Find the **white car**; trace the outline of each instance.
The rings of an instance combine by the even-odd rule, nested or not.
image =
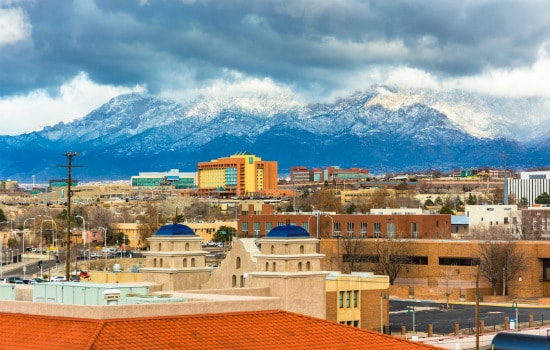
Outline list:
[[[66,276],[55,276],[51,278],[50,277],[50,282],[62,282],[66,281]]]

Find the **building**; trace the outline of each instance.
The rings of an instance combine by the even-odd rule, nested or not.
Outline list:
[[[517,209],[517,205],[465,205],[465,214],[469,219],[469,230],[471,234],[473,230],[477,230],[480,233],[489,233],[496,230],[500,234],[504,234],[519,237],[521,236],[520,213]]]
[[[267,192],[277,190],[278,174],[277,165],[277,161],[263,161],[258,157],[248,152],[239,152],[227,158],[221,158],[207,162],[200,162],[198,165],[198,189],[199,195],[204,196],[229,197],[235,196],[240,197],[257,196]]]
[[[197,186],[197,172],[180,172],[179,169],[171,169],[170,171],[164,172],[140,172],[139,175],[131,177],[131,185],[133,189],[154,190],[163,190],[169,187],[176,189],[191,189]]]
[[[389,214],[383,215],[361,214],[340,214],[320,212],[304,212],[276,213],[271,205],[259,205],[250,204],[246,207],[240,206],[238,220],[238,233],[245,237],[263,237],[274,227],[285,225],[288,220],[291,224],[301,226],[312,235],[319,238],[341,237],[354,238],[412,238],[416,239],[435,238],[451,238],[451,215],[445,214]]]
[[[271,310],[228,311],[212,312],[211,305],[215,303],[202,301],[203,309],[183,313],[181,307],[172,303],[153,305],[109,306],[94,307],[98,312],[90,313],[90,307],[80,306],[62,309],[49,307],[51,314],[40,313],[27,302],[6,302],[9,306],[4,305],[0,314],[0,345],[4,350],[31,349],[39,348],[43,350],[66,348],[75,350],[94,349],[99,350],[122,349],[226,349],[259,350],[302,349],[332,350],[364,349],[377,350],[396,349],[405,350],[442,349],[433,346],[390,336],[367,330],[343,326],[329,321],[285,311]],[[177,314],[162,315],[159,311],[169,311],[169,308],[177,310]],[[40,333],[39,337],[31,334],[29,330]],[[50,306],[42,302],[41,306]]]
[[[480,247],[488,241],[468,240],[452,240],[420,239],[408,241],[409,249],[403,251],[411,258],[400,271],[395,281],[394,285],[390,286],[390,295],[405,299],[410,298],[430,300],[442,300],[447,293],[452,300],[458,301],[462,300],[475,301],[475,288],[480,258]],[[521,263],[524,267],[519,274],[507,282],[506,289],[506,296],[502,296],[502,280],[498,281],[497,290],[498,300],[503,301],[519,298],[544,298],[550,296],[550,241],[535,241],[513,240],[511,241],[489,241],[493,243],[513,245],[523,256]],[[362,260],[366,262],[373,260],[369,257],[377,250],[377,245],[386,240],[361,240],[359,250],[364,256]],[[320,253],[330,256],[335,256],[342,253],[336,239],[322,239],[320,243]],[[487,279],[481,276],[480,281],[481,294],[486,302],[493,297],[493,291]],[[374,267],[369,262],[362,265],[362,271],[373,271]],[[329,259],[324,259],[322,269],[329,269],[333,266]],[[509,262],[516,265],[520,262]]]
[[[378,331],[382,333],[388,333],[389,321],[389,281],[388,276],[375,275],[367,272],[361,273],[343,274],[332,272],[326,277],[326,292],[327,296],[326,307],[326,319],[339,323],[361,328],[369,329]]]
[[[295,166],[290,168],[290,182],[293,184],[316,183],[333,182],[339,184],[350,183],[355,183],[368,180],[369,178],[369,172],[367,169],[357,168],[351,168],[345,169],[338,166],[330,166],[323,169],[319,168],[309,169],[304,166]]]
[[[185,290],[196,289],[200,288],[200,285],[208,281],[213,268],[206,265],[206,257],[207,252],[202,250],[201,244],[202,238],[194,233],[189,227],[181,224],[170,224],[162,227],[152,236],[148,238],[150,250],[143,253],[146,257],[146,267],[141,269],[144,280],[157,283],[163,291]]]
[[[550,172],[546,171],[539,171],[535,172],[520,172],[520,179],[507,179],[508,196],[512,196],[515,197],[517,203],[523,203],[521,204],[531,206],[535,204],[535,199],[544,192],[550,193]]]

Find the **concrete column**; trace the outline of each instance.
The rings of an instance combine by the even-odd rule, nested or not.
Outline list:
[[[508,316],[507,315],[504,319],[504,324],[505,330],[510,330],[510,320]]]
[[[533,313],[530,313],[529,316],[529,328],[533,328],[534,326],[534,317]]]
[[[484,335],[484,331],[485,321],[483,320],[478,321],[480,322],[479,325],[479,329],[480,335]]]
[[[454,332],[455,336],[458,336],[459,334],[459,324],[460,323],[456,322],[454,324]]]
[[[405,335],[406,333],[406,327],[407,326],[403,325],[401,327],[401,335]]]
[[[432,337],[433,335],[433,324],[428,324],[428,337]]]

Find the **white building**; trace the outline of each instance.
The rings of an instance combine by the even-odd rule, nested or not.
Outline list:
[[[520,179],[512,179],[508,180],[508,194],[509,196],[513,195],[516,199],[516,203],[521,203],[523,198],[526,200],[528,205],[531,206],[535,203],[535,199],[544,192],[550,193],[550,171],[536,171],[532,172],[520,172]]]
[[[521,232],[520,218],[521,214],[517,209],[517,205],[465,205],[465,213],[469,218],[469,230],[471,234],[475,230],[481,230],[490,231],[496,229],[500,233],[505,233],[516,236],[519,236]]]

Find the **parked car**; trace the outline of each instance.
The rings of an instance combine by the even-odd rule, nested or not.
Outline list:
[[[29,279],[29,284],[35,284],[47,282],[47,281],[41,278],[37,277],[38,278],[34,278],[30,280]]]
[[[50,278],[50,282],[62,282],[66,281],[66,277],[64,276],[52,276],[54,277]]]
[[[90,254],[90,258],[101,258],[102,256],[101,252],[93,252]]]
[[[80,282],[80,276],[78,275],[73,275],[72,277],[71,275],[70,281],[73,282]]]
[[[11,276],[13,277],[8,277],[8,283],[18,284],[22,284],[24,283],[22,278],[18,276]]]

